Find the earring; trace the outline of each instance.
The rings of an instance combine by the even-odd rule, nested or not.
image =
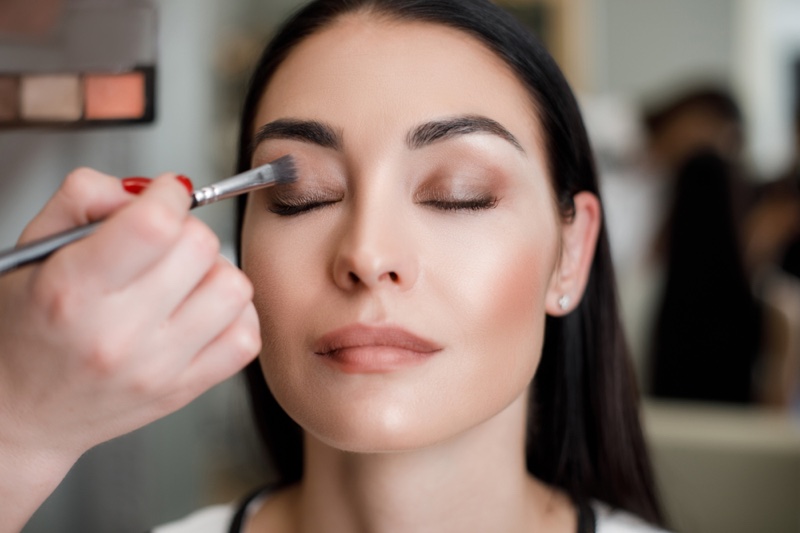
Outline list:
[[[566,310],[568,307],[570,303],[570,297],[567,295],[563,295],[558,299],[558,304],[561,310]]]

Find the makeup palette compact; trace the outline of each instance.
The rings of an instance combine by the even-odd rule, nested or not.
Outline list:
[[[92,127],[152,123],[155,118],[155,84],[157,44],[156,10],[147,2],[113,4],[110,0],[99,2],[74,1],[65,7],[56,27],[48,35],[26,40],[20,38],[0,41],[0,129],[39,127]]]

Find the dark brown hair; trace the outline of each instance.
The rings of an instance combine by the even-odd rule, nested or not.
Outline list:
[[[634,513],[656,524],[663,523],[650,463],[640,424],[636,385],[618,315],[615,283],[605,229],[601,230],[586,292],[578,308],[564,318],[547,317],[541,363],[535,376],[530,397],[527,451],[527,468],[534,476],[567,492],[581,506],[593,498]],[[402,20],[425,22],[455,28],[477,39],[508,64],[529,93],[544,132],[550,176],[563,218],[568,221],[573,213],[573,196],[582,190],[598,194],[597,178],[592,153],[576,100],[560,70],[545,49],[515,18],[487,0],[316,0],[295,14],[277,33],[258,62],[243,109],[238,159],[239,170],[249,169],[251,161],[250,147],[258,104],[274,73],[296,45],[348,12],[363,11]],[[283,485],[299,481],[303,475],[302,431],[274,400],[257,361],[245,369],[255,420]],[[244,202],[240,202],[240,218],[243,214]]]

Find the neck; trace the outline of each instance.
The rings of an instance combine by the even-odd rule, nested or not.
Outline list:
[[[295,520],[293,531],[304,533],[320,531],[371,533],[494,531],[514,532],[533,531],[575,532],[575,516],[568,499],[530,477],[525,466],[526,396],[522,395],[502,412],[485,422],[445,442],[412,451],[385,453],[350,453],[335,449],[306,434],[305,478],[292,496]]]

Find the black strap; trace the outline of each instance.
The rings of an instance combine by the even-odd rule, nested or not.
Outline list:
[[[596,533],[596,518],[594,510],[590,503],[584,502],[577,506],[578,512],[578,516],[577,533]]]
[[[231,522],[229,533],[241,533],[249,504],[270,489],[266,489],[262,488],[255,491],[242,500],[238,507],[236,512]]]

